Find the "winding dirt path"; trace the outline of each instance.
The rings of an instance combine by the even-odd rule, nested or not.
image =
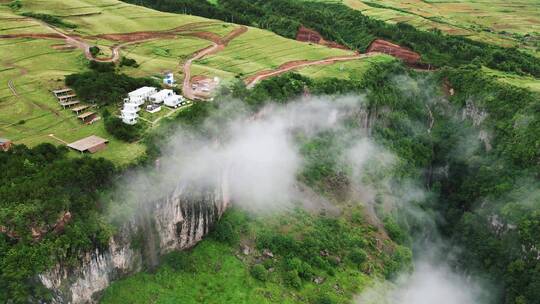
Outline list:
[[[206,32],[193,32],[199,29],[216,23],[215,21],[197,22],[186,24],[172,29],[160,31],[147,31],[127,33],[104,34],[92,36],[83,37],[76,35],[70,35],[51,25],[41,21],[37,21],[44,27],[52,31],[53,33],[40,34],[32,33],[10,34],[0,35],[0,38],[23,38],[46,39],[64,40],[64,44],[83,50],[85,57],[89,60],[100,62],[118,62],[121,57],[120,50],[126,46],[139,43],[157,39],[173,39],[178,35],[183,33],[187,36],[196,36],[209,41],[208,35],[202,35]],[[90,52],[91,44],[85,41],[85,39],[99,39],[97,38],[120,42],[110,47],[111,55],[109,58],[94,58]]]
[[[204,33],[193,33],[192,35],[196,36],[202,39],[212,41],[212,45],[199,51],[195,53],[195,55],[186,61],[183,66],[183,70],[184,76],[183,85],[182,89],[184,97],[193,100],[200,99],[194,92],[192,88],[192,81],[191,68],[193,61],[201,59],[209,55],[214,54],[223,50],[232,40],[248,31],[248,28],[244,26],[240,26],[233,30],[229,34],[222,38],[218,40],[212,35],[207,35]]]
[[[307,60],[293,61],[283,64],[275,70],[270,70],[262,71],[245,79],[245,82],[248,88],[252,88],[259,82],[265,79],[276,76],[280,75],[289,71],[311,66],[325,65],[334,64],[334,63],[362,59],[376,56],[381,54],[373,52],[372,53],[360,54],[348,56],[333,57],[320,60],[315,60],[309,61]]]

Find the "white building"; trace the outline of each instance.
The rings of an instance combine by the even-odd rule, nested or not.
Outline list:
[[[174,74],[171,72],[167,72],[164,77],[163,82],[165,85],[172,86],[175,84],[174,79]]]
[[[165,99],[171,96],[175,95],[174,91],[173,91],[169,89],[164,89],[154,94],[149,97],[149,101],[159,104],[164,102]]]
[[[142,87],[132,92],[128,93],[128,98],[124,99],[125,104],[126,103],[132,103],[140,105],[144,104],[144,102],[148,100],[149,97],[156,93],[157,93],[157,89],[153,87]]]
[[[140,107],[138,104],[134,103],[124,103],[124,107],[121,111],[121,115],[120,117],[124,123],[132,125],[136,124],[139,116],[138,113],[140,111]]]
[[[164,101],[164,104],[167,106],[171,107],[176,108],[181,105],[184,101],[184,98],[181,96],[174,94],[172,96],[168,96]]]

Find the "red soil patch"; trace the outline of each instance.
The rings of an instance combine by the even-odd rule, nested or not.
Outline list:
[[[421,55],[411,50],[393,43],[380,39],[375,39],[367,49],[367,53],[375,52],[387,54],[393,56],[402,60],[406,63],[410,65],[417,65],[420,63]]]
[[[236,28],[220,40],[218,44],[225,46],[226,46],[234,39],[248,31],[248,28],[244,26],[241,26]]]
[[[301,26],[298,31],[296,38],[297,41],[313,43],[323,45],[332,48],[334,48],[348,50],[350,49],[347,47],[332,41],[328,41],[323,38],[321,34],[314,30]]]
[[[211,32],[192,32],[194,33],[189,33],[185,35],[187,36],[191,36],[199,38],[205,40],[211,41],[217,44],[220,44],[221,38],[222,40],[221,36]]]

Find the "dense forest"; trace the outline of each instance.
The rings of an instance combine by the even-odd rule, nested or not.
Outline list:
[[[267,29],[285,37],[294,39],[298,30],[301,25],[317,30],[326,38],[360,51],[365,51],[371,42],[376,38],[386,39],[404,46],[408,47],[421,54],[423,62],[438,66],[457,66],[473,62],[503,71],[540,77],[540,59],[513,48],[504,48],[485,43],[473,41],[462,37],[446,35],[438,31],[421,31],[409,25],[401,23],[394,25],[368,17],[357,11],[340,4],[294,0],[258,0],[254,1],[246,0],[220,0],[216,6],[207,1],[189,0],[122,0],[126,2],[146,6],[159,10],[171,12],[192,14]]]
[[[76,263],[79,254],[108,244],[108,239],[112,232],[110,225],[100,216],[99,192],[109,186],[115,173],[113,164],[103,159],[95,159],[87,157],[69,158],[67,148],[55,146],[51,144],[42,144],[30,149],[24,146],[16,146],[8,152],[0,152],[0,220],[0,303],[10,303],[9,299],[17,303],[36,302],[41,298],[46,300],[47,294],[36,280],[36,275],[52,266],[59,261],[70,263]]]
[[[471,65],[456,69],[445,69],[426,79],[424,75],[413,73],[396,64],[378,64],[359,81],[330,79],[314,80],[295,74],[289,74],[264,81],[249,91],[239,82],[225,93],[242,100],[255,110],[270,102],[283,103],[303,95],[307,89],[313,94],[343,94],[352,92],[367,93],[368,107],[371,113],[377,113],[372,136],[380,144],[388,148],[403,160],[399,168],[391,173],[397,177],[423,180],[425,189],[436,197],[436,201],[419,202],[422,209],[442,216],[438,224],[445,238],[453,245],[464,249],[454,263],[462,269],[491,282],[496,286],[495,293],[499,303],[538,303],[538,288],[540,273],[537,261],[539,215],[538,176],[540,161],[540,114],[537,95],[527,90],[514,87],[485,76],[477,66]],[[303,143],[302,152],[308,161],[300,177],[304,182],[328,196],[337,197],[348,185],[348,171],[337,160],[345,147],[341,135],[325,133],[311,141]],[[392,223],[399,223],[413,234],[422,234],[423,228],[413,219],[405,219],[401,216],[385,223],[391,232]],[[189,113],[189,121],[201,121],[216,107],[208,104]],[[473,117],[463,116],[468,110],[489,113],[479,125]],[[405,82],[396,81],[396,74],[423,84],[421,88],[407,87]],[[456,93],[445,97],[441,91],[443,84],[452,87]],[[490,130],[489,142],[484,142],[479,137],[481,129]],[[432,130],[428,132],[429,119],[427,106],[434,118]],[[446,174],[436,173],[445,167]],[[395,239],[403,241],[407,237],[400,236]],[[423,126],[419,132],[418,123]],[[448,98],[450,103],[443,102]]]

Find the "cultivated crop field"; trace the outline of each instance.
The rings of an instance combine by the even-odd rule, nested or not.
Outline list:
[[[263,70],[274,69],[287,62],[298,60],[314,60],[337,56],[352,55],[353,52],[300,42],[284,38],[276,35],[270,32],[254,28],[250,28],[248,32],[233,40],[224,51],[201,60],[197,62],[198,64],[225,71],[236,75],[247,76],[251,75]]]
[[[214,45],[233,31],[239,29],[237,25],[193,16],[164,13],[114,0],[27,0],[22,2],[22,7],[14,9],[0,2],[0,35],[8,35],[0,39],[0,137],[6,137],[17,143],[32,146],[44,142],[65,144],[93,134],[110,140],[109,148],[96,154],[112,160],[119,164],[126,164],[144,153],[143,145],[138,143],[130,144],[116,140],[106,132],[102,120],[90,125],[83,125],[71,110],[61,108],[50,91],[64,86],[63,80],[66,75],[89,70],[83,45],[98,45],[101,50],[100,59],[114,58],[113,47],[123,57],[135,59],[139,67],[121,67],[119,71],[134,77],[160,77],[164,71],[174,71],[177,82],[181,83],[184,76],[183,64],[200,51]],[[219,77],[224,85],[237,77],[244,78],[264,70],[272,70],[290,61],[319,60],[331,57],[352,55],[352,52],[285,39],[270,32],[253,28],[249,28],[216,51],[194,62],[191,68],[191,76]],[[23,12],[54,15],[74,27],[54,26],[32,18],[22,16]],[[325,66],[302,69],[303,74],[317,77],[332,76],[337,67]],[[355,70],[354,77],[358,77],[374,58],[362,63],[353,61],[340,63],[339,68]],[[150,117],[153,122],[161,116],[171,116],[170,111],[162,111]],[[110,106],[110,111],[117,114],[119,106]],[[66,37],[75,41],[70,43]]]
[[[380,55],[359,60],[346,62],[342,62],[329,65],[316,66],[312,66],[300,69],[298,72],[303,75],[315,78],[319,78],[334,77],[340,79],[361,79],[371,66],[376,63],[390,62],[396,60],[395,58],[385,55]]]
[[[540,39],[540,2],[533,0],[455,0],[451,1],[441,0],[432,0],[428,1],[418,0],[399,1],[395,0],[315,0],[320,2],[341,3],[362,11],[366,15],[392,23],[405,22],[417,27],[425,29],[437,28],[449,34],[466,36],[472,39],[498,44],[504,46],[517,46],[526,47],[532,52],[538,54]],[[524,36],[528,34],[532,37]]]
[[[0,71],[0,136],[9,138],[17,143],[21,143],[31,146],[44,142],[48,142],[61,145],[65,142],[71,142],[90,135],[96,135],[110,139],[109,148],[98,154],[121,164],[125,164],[144,151],[143,145],[137,144],[126,144],[116,140],[106,133],[103,123],[99,122],[89,126],[81,124],[71,110],[63,110],[49,90],[63,86],[64,75],[72,73],[85,69],[82,56],[78,51],[59,52],[52,49],[54,41],[19,39],[17,40],[1,41],[0,48],[5,55],[2,59]],[[14,95],[7,83],[11,83],[18,96]]]

